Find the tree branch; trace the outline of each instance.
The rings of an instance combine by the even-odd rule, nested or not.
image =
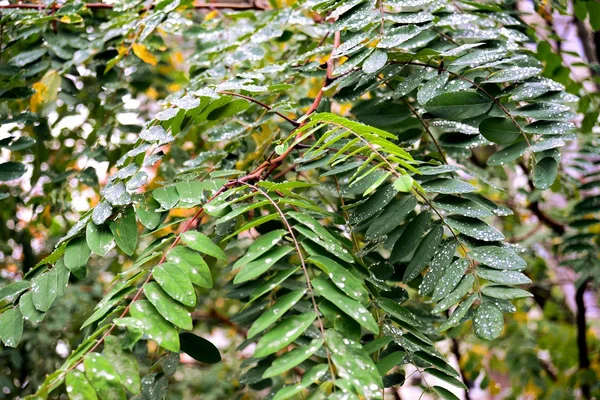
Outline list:
[[[586,311],[585,307],[584,296],[588,282],[592,279],[589,277],[583,281],[577,290],[575,297],[577,312],[576,318],[578,355],[579,361],[579,371],[580,373],[588,370],[590,366],[590,362],[588,354],[588,347],[586,335],[587,328],[586,319]],[[581,387],[582,393],[584,399],[591,399],[591,389],[588,382],[585,380]]]

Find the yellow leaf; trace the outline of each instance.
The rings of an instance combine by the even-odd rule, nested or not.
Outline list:
[[[30,108],[32,112],[37,112],[43,104],[56,100],[61,81],[60,75],[54,70],[49,70],[44,75],[40,81],[33,84],[32,87],[36,92],[30,99]]]
[[[142,44],[134,43],[132,47],[133,49],[134,54],[138,57],[144,62],[154,66],[157,65],[158,61],[156,57],[148,50],[146,46]]]
[[[151,87],[146,91],[146,95],[150,98],[154,100],[158,99],[159,95],[159,93],[152,87]]]
[[[37,82],[32,85],[32,88],[37,92],[30,98],[30,107],[31,111],[36,112],[38,111],[39,107],[44,101],[47,91],[47,87],[41,82]]]
[[[65,15],[60,18],[60,22],[62,23],[69,24],[81,23],[83,20],[84,19],[80,16],[76,14],[72,14],[70,15]]]
[[[215,18],[217,15],[218,17],[218,12],[215,10],[214,10],[210,12],[205,16],[205,21],[208,21]]]

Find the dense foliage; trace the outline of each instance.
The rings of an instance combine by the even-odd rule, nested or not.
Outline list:
[[[321,0],[207,5],[178,0],[163,0],[155,3],[119,2],[113,5],[75,3],[6,7],[1,10],[0,122],[1,244],[0,332],[1,386],[6,397],[57,398],[63,393],[74,399],[174,398],[245,398],[376,399],[399,394],[398,388],[416,385],[421,393],[452,400],[469,388],[500,391],[499,372],[508,376],[506,397],[533,393],[540,398],[591,397],[599,393],[596,337],[587,332],[584,293],[598,281],[599,150],[593,133],[598,119],[597,65],[582,60],[565,62],[552,16],[571,11],[563,4],[541,4],[531,13],[520,13],[513,3],[433,0]],[[578,25],[598,29],[600,12],[595,2],[573,3]],[[556,269],[570,268],[576,304],[572,315],[556,280]],[[543,317],[528,322],[534,309]],[[571,69],[585,69],[583,78]]]

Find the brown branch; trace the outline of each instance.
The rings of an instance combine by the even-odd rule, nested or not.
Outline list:
[[[197,9],[220,9],[243,10],[267,10],[268,8],[252,3],[194,3],[190,8]],[[0,9],[33,9],[42,10],[51,9],[56,10],[61,8],[64,6],[54,3],[52,5],[46,6],[44,4],[24,3],[12,3],[14,4],[0,5]],[[99,3],[85,3],[85,7],[91,10],[108,9],[115,7],[111,4]],[[151,5],[143,8],[142,10],[145,11],[153,9],[156,5]]]
[[[588,282],[592,280],[589,277],[583,281],[578,289],[577,289],[575,298],[577,310],[576,320],[577,324],[577,339],[579,366],[580,373],[584,372],[590,368],[590,362],[588,354],[588,347],[586,334],[587,330],[586,317],[586,311],[584,299],[584,296]],[[584,399],[591,399],[591,388],[584,375],[584,381],[581,387],[582,394]]]
[[[299,127],[300,123],[292,119],[277,111],[273,111],[272,107],[264,103],[249,96],[233,92],[227,91],[220,91],[219,94],[223,94],[232,96],[242,98],[249,101],[261,106],[267,110],[272,112],[284,119],[290,123],[295,127]]]
[[[468,389],[464,392],[465,400],[471,400],[470,393],[469,395],[469,390],[472,386],[472,382],[466,377],[463,369],[461,363],[461,356],[460,352],[459,343],[456,338],[452,338],[452,344],[451,349],[453,354],[457,360],[459,371],[463,382]]]

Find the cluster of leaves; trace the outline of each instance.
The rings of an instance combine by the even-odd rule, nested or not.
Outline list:
[[[258,12],[232,12],[196,25],[188,4],[166,0],[145,11],[140,4],[119,6],[110,11],[92,11],[81,4],[67,4],[51,15],[15,10],[4,17],[11,51],[2,95],[7,123],[19,123],[5,144],[13,160],[0,165],[2,182],[22,177],[26,169],[18,152],[36,144],[48,151],[36,128],[47,126],[51,113],[72,114],[74,105],[85,103],[95,124],[94,135],[80,134],[87,142],[116,147],[109,158],[85,153],[91,159],[110,162],[111,176],[100,192],[103,198],[74,224],[50,254],[13,283],[0,289],[0,337],[6,346],[18,346],[26,322],[39,323],[71,281],[85,279],[90,258],[122,253],[134,261],[116,274],[112,286],[83,325],[90,334],[35,394],[43,398],[62,385],[73,398],[125,398],[128,392],[150,398],[164,398],[181,350],[207,364],[221,359],[212,343],[194,334],[191,312],[198,307],[198,295],[212,290],[216,276],[229,278],[229,296],[244,307],[232,318],[248,332],[243,348],[255,343],[253,355],[244,362],[244,383],[255,389],[271,388],[272,399],[286,399],[310,391],[312,398],[380,398],[383,389],[404,383],[404,364],[458,387],[466,387],[436,345],[448,329],[471,321],[475,335],[490,341],[504,330],[504,314],[516,311],[511,301],[531,295],[517,285],[529,284],[519,246],[505,242],[505,235],[492,224],[513,211],[490,200],[488,194],[499,190],[504,167],[530,163],[532,185],[541,191],[553,185],[558,173],[561,147],[575,136],[573,104],[580,99],[562,84],[543,76],[543,65],[525,45],[533,40],[531,30],[501,5],[480,2],[335,0],[303,2]],[[151,89],[166,94],[168,79],[147,81],[150,66],[168,62],[152,53],[169,45],[189,52],[186,88],[164,97],[164,108],[140,129],[119,124],[115,115],[125,107],[118,98]],[[131,351],[139,341],[153,341],[165,351],[160,371],[140,377],[137,361]],[[456,398],[445,387],[426,385],[426,390],[445,398]],[[472,161],[474,150],[486,149],[485,170]],[[89,88],[68,98],[67,82]],[[36,176],[42,175],[44,152],[34,156]],[[579,205],[585,215],[598,199],[593,196]],[[315,79],[321,87],[312,94],[301,90]],[[6,196],[21,197],[16,186]],[[42,50],[24,50],[42,42]],[[128,55],[130,49],[145,65]],[[80,179],[93,173],[85,168]]]

